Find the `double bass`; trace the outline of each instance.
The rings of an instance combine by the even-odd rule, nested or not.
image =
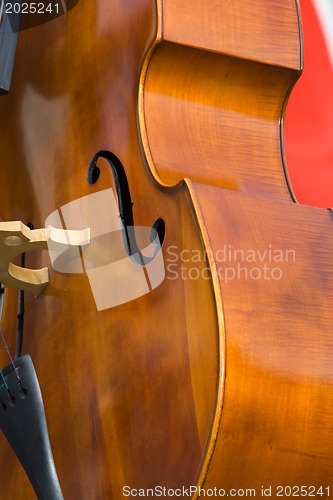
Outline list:
[[[21,29],[9,93],[0,97],[1,142],[0,159],[2,182],[0,215],[3,223],[20,221],[23,235],[5,233],[4,244],[11,248],[27,240],[24,274],[31,283],[35,270],[49,269],[38,293],[25,292],[21,348],[15,361],[18,297],[17,288],[6,287],[1,321],[3,393],[21,369],[24,355],[31,356],[43,402],[43,420],[52,451],[47,474],[38,474],[40,446],[29,441],[34,424],[24,418],[26,406],[38,390],[27,386],[23,372],[16,398],[1,396],[3,414],[21,433],[12,432],[23,456],[2,436],[0,447],[1,499],[50,499],[115,500],[135,496],[198,498],[209,496],[315,496],[329,499],[332,476],[333,406],[332,376],[333,278],[330,258],[333,249],[330,211],[297,204],[288,179],[283,144],[283,119],[288,97],[303,67],[299,6],[295,0],[182,0],[128,0],[117,2],[79,0],[61,3],[64,14]],[[84,244],[63,251],[57,247],[34,249],[32,231],[46,242],[50,227],[59,231],[65,245],[68,231],[91,231]],[[17,273],[22,263],[13,260]]]

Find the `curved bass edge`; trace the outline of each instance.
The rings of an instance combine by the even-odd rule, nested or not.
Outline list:
[[[282,109],[280,123],[281,147],[281,155],[285,177],[286,183],[289,190],[291,199],[295,203],[297,203],[296,195],[295,195],[290,179],[285,151],[284,130],[284,120],[289,98],[298,80],[301,76],[303,72],[304,66],[304,43],[301,13],[300,7],[299,0],[295,0],[296,10],[298,22],[299,36],[300,43],[299,46],[299,56],[300,64],[299,73],[294,82],[291,83],[289,90],[286,94]]]
[[[291,85],[289,91],[286,95],[281,114],[280,125],[281,144],[280,142],[281,150],[281,156],[286,185],[288,189],[291,199],[294,203],[298,203],[295,193],[292,186],[287,165],[287,161],[285,152],[284,131],[284,120],[287,106],[289,98],[298,80],[298,77]],[[301,72],[300,75],[301,77]]]
[[[256,197],[214,187],[196,184],[185,178],[184,182],[209,263],[218,321],[218,380],[215,411],[212,417],[211,430],[203,456],[193,499],[200,497],[200,488],[249,488],[259,493],[261,485],[273,488],[288,486],[292,475],[296,484],[307,482],[319,489],[327,487],[332,479],[330,421],[333,404],[331,393],[331,350],[327,349],[333,320],[329,308],[333,295],[333,282],[328,263],[322,260],[320,250],[314,253],[313,261],[307,261],[307,274],[303,271],[304,261],[315,241],[322,241],[322,237],[332,225],[330,214],[325,210]],[[259,261],[271,265],[273,251],[280,253],[276,269],[281,271],[278,293],[275,286],[276,280],[263,276],[259,279],[238,278],[228,283],[225,279],[225,262],[216,258],[223,242],[231,249],[262,252]],[[332,243],[326,238],[323,250],[328,256],[332,251]],[[229,257],[228,266],[237,265],[236,257]],[[282,252],[287,256],[291,253],[291,260],[285,259],[280,263]],[[310,240],[301,237],[306,226]],[[256,241],[259,226],[263,237]],[[242,263],[251,273],[251,263]],[[214,233],[216,225],[220,226],[219,236]],[[319,277],[323,275],[328,276],[324,283]],[[290,226],[283,237],[288,220]],[[262,311],[269,311],[266,318]]]
[[[207,256],[212,278],[212,285],[216,303],[216,307],[218,331],[218,371],[215,412],[212,418],[211,432],[207,442],[202,461],[199,474],[197,478],[197,490],[193,497],[194,500],[199,497],[199,489],[204,484],[213,455],[219,431],[222,415],[224,392],[224,387],[226,372],[226,348],[225,327],[222,296],[216,266],[208,233],[198,199],[197,198],[193,184],[190,179],[184,179],[184,183],[188,192],[191,206],[196,218],[199,231]]]
[[[299,0],[295,0],[296,10],[298,22],[299,36],[300,43],[299,46],[299,53],[300,64],[299,73],[294,82],[291,83],[289,90],[286,94],[282,109],[280,123],[281,147],[281,155],[285,177],[286,183],[289,190],[291,199],[295,203],[297,203],[296,195],[295,195],[290,179],[285,152],[284,129],[284,123],[285,115],[289,98],[298,80],[301,76],[303,72],[304,66],[304,42],[302,24],[301,12],[300,7]]]
[[[163,40],[163,0],[156,0],[157,8],[157,26],[156,37],[149,48],[143,62],[139,81],[138,104],[138,126],[140,142],[144,159],[145,159],[148,171],[156,185],[166,191],[177,189],[183,184],[189,196],[189,202],[195,217],[204,249],[207,252],[208,264],[211,270],[216,268],[214,260],[212,256],[209,238],[191,180],[187,178],[179,181],[173,186],[163,181],[159,175],[154,162],[149,145],[147,130],[145,125],[144,106],[144,90],[148,67],[158,46]],[[209,466],[212,459],[215,447],[222,414],[224,381],[225,375],[225,337],[223,308],[221,291],[219,285],[216,272],[212,272],[212,287],[216,302],[217,325],[218,331],[218,371],[216,395],[216,403],[215,412],[212,418],[210,435],[207,440],[201,464],[196,481],[197,490],[193,497],[194,500],[199,497],[199,487],[203,485],[208,472]]]
[[[233,488],[250,489],[260,495],[261,487],[270,488],[272,499],[278,496],[278,489],[299,484],[311,485],[319,491],[327,487],[332,480],[332,432],[331,417],[333,409],[332,386],[332,347],[331,334],[333,317],[330,306],[333,295],[333,278],[328,259],[322,256],[332,254],[332,242],[325,236],[333,224],[327,210],[276,201],[194,183],[191,187],[197,211],[205,221],[203,233],[208,239],[215,261],[210,269],[219,277],[214,283],[216,297],[223,292],[225,359],[223,386],[220,378],[219,399],[224,403],[217,410],[214,422],[215,430],[212,434],[199,484],[211,489],[218,487],[226,490]],[[230,270],[241,267],[239,274],[226,280],[227,264]],[[217,258],[224,241],[226,260]],[[257,278],[259,265],[268,273]],[[239,256],[239,252],[248,252],[252,259]],[[268,275],[273,266],[279,277]],[[260,255],[253,265],[253,251]],[[315,241],[321,241],[321,248],[314,247]]]
[[[26,305],[24,350],[32,354],[44,396],[46,414],[54,456],[64,496],[71,498],[121,498],[124,483],[139,488],[159,484],[170,486],[192,484],[199,468],[215,405],[217,344],[215,306],[210,282],[205,281],[208,298],[204,300],[200,281],[167,280],[151,294],[146,294],[134,301],[100,312],[96,310],[86,276],[82,274],[69,276],[50,269],[50,287],[37,300],[27,297]],[[137,83],[141,62],[155,31],[152,0],[139,0],[131,4],[131,10],[124,20],[124,6],[101,1],[81,2],[68,16],[48,25],[46,42],[41,36],[42,28],[21,33],[21,46],[33,47],[27,51],[19,51],[13,91],[1,101],[1,114],[8,130],[1,152],[3,167],[10,162],[13,166],[6,191],[12,193],[14,182],[16,198],[9,196],[3,199],[2,212],[7,220],[29,220],[39,227],[54,209],[91,193],[91,187],[85,180],[86,170],[93,154],[102,147],[114,151],[124,161],[136,207],[140,208],[142,224],[156,214],[165,217],[167,228],[167,244],[191,250],[188,240],[182,247],[184,233],[191,236],[202,253],[202,248],[185,193],[161,193],[147,178],[140,149],[136,125]],[[7,454],[5,442],[1,448],[2,471],[7,470],[6,486],[12,498],[34,499],[34,493],[14,454]],[[207,390],[193,389],[193,379],[201,381],[197,361],[201,354],[189,361],[188,346],[193,338],[195,328],[199,346],[193,346],[196,355],[202,346],[209,353],[202,364],[210,384],[209,407],[207,411]],[[10,289],[4,316],[3,329],[12,332],[16,298]],[[103,34],[95,33],[96,17],[103,9],[108,15]],[[28,254],[31,267],[49,264],[47,255]],[[102,175],[94,192],[110,187],[109,175]],[[205,433],[198,437],[200,411],[207,414]],[[120,43],[115,33],[123,35],[125,25],[129,34],[128,43]],[[193,399],[202,396],[204,402],[197,412]],[[21,148],[15,147],[18,131],[23,135]],[[42,178],[45,184],[38,197],[34,196]],[[82,73],[90,92],[82,92]],[[55,379],[61,361],[61,385]],[[99,106],[100,99],[104,110],[112,110],[112,120]],[[47,49],[43,54],[32,49],[40,46]],[[86,110],[95,110],[94,120]],[[207,300],[212,319],[207,318]],[[214,349],[207,345],[210,335]],[[101,37],[108,42],[101,47]],[[119,73],[119,65],[127,70]],[[83,385],[84,374],[89,375]]]
[[[250,193],[295,201],[287,170],[283,142],[283,118],[289,95],[301,74],[303,65],[303,53],[299,7],[297,1],[286,1],[284,5],[293,11],[293,20],[298,39],[298,54],[292,65],[276,66],[271,62],[247,59],[243,54],[223,53],[213,49],[203,50],[184,41],[173,38],[166,31],[164,18],[168,13],[161,0],[157,4],[158,19],[156,37],[144,60],[140,77],[138,105],[138,122],[143,148],[152,177],[161,187],[172,186],[187,177],[197,182]],[[176,145],[179,153],[177,160],[171,155],[169,146],[171,142]],[[182,147],[185,139],[189,145],[185,152]],[[155,99],[155,81],[159,83]],[[205,88],[212,95],[204,95]],[[210,114],[214,108],[214,119]]]
[[[298,27],[299,33],[298,32],[299,42],[299,71],[303,73],[304,63],[304,44],[303,29],[301,13],[300,4],[300,0],[295,0],[295,6],[297,18]]]

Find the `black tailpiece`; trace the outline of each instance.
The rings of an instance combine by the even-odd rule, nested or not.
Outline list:
[[[50,444],[42,397],[38,381],[32,361],[29,355],[25,355],[14,360],[15,371],[12,364],[7,365],[2,371],[5,382],[0,389],[0,427],[21,463],[32,485],[39,500],[63,500],[63,497],[56,471]]]

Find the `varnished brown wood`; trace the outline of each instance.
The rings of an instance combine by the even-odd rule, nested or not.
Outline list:
[[[145,63],[141,77],[141,84],[139,116],[144,149],[152,172],[160,184],[171,186],[187,176],[194,181],[246,192],[289,200],[293,195],[285,165],[282,136],[283,113],[289,93],[299,76],[302,66],[301,44],[299,40],[298,9],[295,0],[281,2],[253,0],[245,2],[218,1],[207,3],[200,1],[191,2],[191,7],[185,2],[179,8],[179,23],[176,22],[176,2],[159,2],[160,31]]]
[[[278,2],[273,1],[249,0],[245,2],[241,0],[227,1],[213,0],[208,3],[195,0],[185,0],[180,4],[175,0],[159,0],[161,24],[160,31],[162,36],[165,40],[244,58],[296,69],[300,69],[301,59],[301,48],[299,35],[298,16],[299,16],[295,0]]]
[[[85,274],[66,274],[52,270],[47,252],[26,256],[30,268],[50,267],[50,284],[37,300],[27,297],[23,351],[31,355],[41,384],[54,458],[65,498],[106,500],[123,498],[123,486],[138,489],[156,488],[255,488],[259,497],[262,487],[300,484],[326,487],[332,478],[332,406],[331,385],[332,275],[329,263],[332,250],[329,234],[332,223],[328,212],[295,205],[285,169],[282,124],[287,98],[302,68],[297,4],[292,0],[249,0],[244,2],[221,0],[184,2],[145,0],[118,2],[80,0],[65,16],[21,33],[11,92],[0,99],[1,138],[0,167],[6,190],[1,199],[2,220],[23,220],[41,228],[49,215],[67,203],[113,185],[107,165],[101,160],[101,177],[93,188],[87,184],[86,173],[91,158],[99,149],[109,149],[121,159],[129,179],[136,225],[150,226],[159,216],[165,219],[166,237],[163,249],[166,278],[160,286],[136,300],[98,312]],[[284,279],[234,279],[224,283],[225,261],[220,259],[225,247],[242,251],[295,250],[295,260],[280,263]],[[34,499],[35,495],[7,442],[0,441],[0,479],[6,483],[5,498]],[[17,295],[13,290],[6,292],[2,329],[13,352],[15,341]],[[2,351],[1,367],[9,362]],[[231,258],[228,267],[238,264]]]
[[[173,185],[188,176],[187,184],[210,262],[220,329],[219,354],[219,387],[211,434],[198,483],[206,490],[224,489],[228,496],[233,489],[241,489],[240,496],[248,489],[262,496],[262,487],[269,488],[271,497],[277,498],[279,485],[284,489],[302,484],[314,487],[328,497],[327,487],[331,483],[332,410],[330,374],[324,367],[331,365],[332,348],[329,341],[333,318],[329,311],[332,292],[330,261],[331,245],[328,240],[316,251],[323,234],[330,231],[332,222],[328,212],[296,206],[288,179],[283,148],[283,115],[289,93],[300,73],[302,65],[301,47],[298,43],[297,3],[249,2],[214,2],[213,6],[198,2],[184,5],[176,12],[175,3],[160,2],[160,28],[158,42],[152,47],[141,77],[140,108],[140,125],[149,166],[156,180],[165,186]],[[253,264],[245,261],[241,275],[224,282],[226,272],[237,272],[235,257],[220,261],[219,256],[230,249],[242,255],[248,250],[264,265],[256,252],[291,252],[295,260],[282,262],[274,271],[282,274],[281,280],[261,274],[245,278],[243,274],[252,272]],[[288,21],[289,39],[284,31],[286,15],[279,26],[280,33],[276,32],[276,15],[262,27],[263,13],[276,8],[292,14]],[[199,36],[189,30],[185,22],[177,22],[176,17],[181,12],[181,20],[194,18]],[[252,26],[252,38],[243,43],[248,33],[244,21]],[[292,46],[281,55],[280,48],[288,39]],[[259,42],[261,33],[268,28],[264,44]],[[237,11],[232,20],[227,16]],[[267,272],[267,266],[259,272]]]
[[[301,206],[202,185],[189,185],[198,216],[204,220],[206,228],[204,235],[209,252],[216,295],[223,297],[223,309],[218,310],[225,323],[225,378],[221,379],[219,389],[223,404],[215,418],[219,422],[207,458],[207,468],[202,478],[202,488],[209,489],[215,488],[251,490],[262,496],[262,487],[271,489],[271,498],[278,498],[279,487],[313,486],[317,492],[322,486],[323,498],[330,497],[326,489],[332,482],[332,411],[333,407],[331,370],[333,353],[331,342],[333,315],[330,307],[333,291],[333,276],[330,258],[333,249],[331,240],[332,220],[327,210]]]
[[[147,156],[151,159],[152,169],[159,181],[167,185],[172,185],[187,177],[199,182],[251,193],[291,200],[283,169],[280,135],[280,118],[286,96],[295,77],[295,72],[291,70],[247,61],[168,43],[160,43],[149,65],[142,99],[145,143]]]
[[[41,387],[54,458],[65,499],[105,500],[122,498],[123,487],[146,488],[158,485],[174,488],[194,484],[210,433],[211,419],[214,413],[218,373],[217,324],[215,303],[210,282],[204,279],[197,280],[193,285],[168,271],[170,256],[165,250],[166,278],[160,287],[132,302],[98,312],[86,275],[60,273],[53,270],[47,252],[31,252],[26,254],[26,266],[32,268],[49,267],[50,284],[38,298],[26,295],[23,352],[32,356]],[[136,224],[150,226],[157,217],[164,217],[166,225],[165,248],[196,248],[203,256],[203,248],[184,188],[171,193],[164,193],[152,183],[142,156],[137,128],[137,100],[140,69],[146,52],[157,30],[156,4],[151,0],[111,3],[99,0],[92,2],[81,1],[63,17],[21,33],[11,91],[0,99],[1,140],[0,157],[1,172],[6,191],[2,197],[1,220],[21,220],[42,228],[50,213],[71,201],[112,186],[112,180],[107,165],[100,161],[101,177],[93,188],[86,182],[88,164],[97,151],[104,148],[113,151],[123,162],[129,180]],[[35,499],[35,495],[9,445],[2,438],[0,448],[0,478],[6,485],[5,498]],[[15,348],[17,293],[13,290],[7,290],[1,327],[13,354]],[[1,350],[1,367],[9,363],[6,354]],[[205,268],[203,260],[196,265]]]

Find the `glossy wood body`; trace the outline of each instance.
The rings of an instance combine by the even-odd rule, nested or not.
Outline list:
[[[167,185],[173,185],[186,176],[198,182],[256,194],[291,199],[287,184],[284,178],[281,157],[280,126],[279,121],[283,104],[290,87],[295,80],[295,71],[238,59],[225,55],[210,53],[184,46],[162,42],[157,48],[147,72],[143,106],[145,144],[147,157],[152,159],[152,170],[160,181]],[[174,145],[176,155],[170,145]]]
[[[227,492],[240,489],[239,496],[248,495],[262,496],[262,487],[270,491],[272,499],[287,495],[290,491],[297,495],[300,485],[322,492],[324,499],[329,497],[328,488],[332,481],[332,438],[333,434],[332,417],[333,406],[331,365],[333,354],[331,336],[333,325],[332,303],[333,287],[333,273],[330,257],[333,247],[331,238],[332,218],[328,211],[207,186],[194,184],[191,188],[198,216],[205,221],[206,238],[216,295],[222,295],[225,329],[225,378],[220,386],[222,403],[215,440],[211,443],[211,455],[202,487],[207,490],[222,488]]]
[[[289,183],[283,146],[283,116],[289,94],[302,69],[302,49],[299,33],[297,6],[296,2],[215,2],[211,5],[200,2],[180,7],[182,21],[193,16],[197,30],[186,29],[186,22],[177,23],[175,3],[161,1],[160,6],[160,28],[158,41],[151,50],[142,74],[139,115],[145,153],[154,178],[164,186],[171,186],[185,177],[209,259],[220,327],[220,373],[216,412],[199,482],[204,490],[224,489],[226,496],[240,488],[239,496],[252,489],[249,494],[263,495],[261,488],[271,488],[270,494],[274,499],[284,487],[312,486],[328,496],[326,488],[332,482],[332,408],[331,385],[332,345],[330,340],[333,320],[330,305],[333,293],[330,234],[332,221],[328,211],[297,206]],[[272,16],[269,21],[262,19],[269,11]],[[267,28],[265,44],[260,37]],[[280,9],[281,17],[277,22],[276,9]],[[247,36],[250,24],[252,38]]]
[[[160,485],[173,488],[195,483],[214,413],[218,373],[217,324],[215,303],[210,282],[203,279],[188,283],[168,271],[171,257],[165,250],[165,267],[168,279],[149,294],[114,308],[97,311],[86,274],[61,274],[52,269],[48,253],[39,251],[26,254],[26,266],[33,268],[48,266],[50,283],[40,297],[26,296],[23,353],[31,354],[40,383],[55,462],[65,499],[105,500],[122,498],[122,487],[145,488]],[[149,227],[157,217],[163,217],[166,224],[166,248],[194,248],[202,253],[202,246],[184,188],[165,194],[152,183],[142,155],[137,126],[137,100],[139,75],[144,55],[155,35],[157,22],[155,1],[146,0],[111,3],[101,0],[90,2],[82,0],[65,16],[21,33],[11,92],[0,100],[1,137],[0,162],[3,182],[1,210],[2,220],[21,220],[42,228],[50,213],[69,202],[112,186],[112,178],[107,164],[101,160],[101,176],[94,188],[87,183],[87,168],[94,154],[101,149],[109,149],[122,160],[128,177],[136,225]],[[2,438],[0,448],[1,484],[0,498],[30,500],[36,496],[8,444]],[[13,354],[15,348],[17,291],[7,290],[1,327]],[[1,365],[9,364],[5,351],[1,349]],[[203,259],[197,266],[206,267]],[[193,316],[193,310],[203,311]],[[210,328],[202,338],[208,323]]]
[[[194,181],[260,195],[264,195],[290,200],[291,188],[285,177],[282,122],[284,109],[289,93],[300,74],[302,66],[302,47],[300,43],[297,5],[294,0],[282,2],[264,2],[255,0],[247,2],[226,2],[215,0],[207,5],[203,2],[192,2],[190,7],[186,2],[180,9],[182,22],[176,22],[176,2],[159,2],[159,33],[145,65],[141,78],[140,109],[140,127],[145,151],[151,170],[158,181],[165,185],[172,185],[187,177]]]
[[[53,452],[65,499],[121,499],[124,485],[133,488],[179,488],[200,485],[207,488],[259,488],[265,486],[303,484],[325,485],[331,478],[332,411],[331,380],[332,277],[328,262],[332,251],[329,236],[318,242],[332,227],[328,212],[295,205],[286,178],[281,125],[287,97],[302,67],[297,7],[293,0],[212,1],[168,2],[145,0],[114,2],[81,0],[66,16],[22,33],[11,93],[0,101],[1,138],[0,165],[6,184],[0,215],[5,220],[19,219],[41,228],[50,212],[71,201],[109,187],[112,183],[106,164],[94,189],[86,182],[86,168],[98,149],[111,149],[123,162],[129,180],[136,224],[150,226],[158,216],[166,219],[164,254],[166,278],[158,288],[134,301],[97,312],[86,276],[77,274],[66,275],[50,269],[50,285],[37,300],[27,297],[24,350],[32,356],[42,389]],[[235,280],[223,283],[224,263],[217,258],[224,245],[243,250],[295,250],[296,261],[282,262],[283,280]],[[34,499],[34,493],[5,441],[0,446],[0,463],[6,477],[5,498]],[[16,292],[7,291],[2,327],[12,349],[15,343]],[[27,265],[34,267],[50,266],[48,255],[30,254]]]
[[[226,54],[275,65],[298,69],[300,64],[300,45],[298,15],[297,3],[293,1],[274,1],[248,0],[244,2],[240,0],[226,1],[213,0],[208,4],[204,2],[185,0],[180,4],[175,0],[158,0],[160,26],[159,27],[159,34],[164,40]]]

